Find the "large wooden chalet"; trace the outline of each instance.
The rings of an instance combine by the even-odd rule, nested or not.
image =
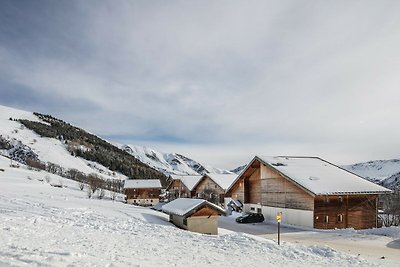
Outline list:
[[[228,190],[226,195],[233,199],[237,199],[243,202],[246,211],[263,213],[266,219],[273,220],[278,212],[282,213],[282,223],[321,229],[346,228],[363,229],[377,227],[377,203],[379,194],[390,193],[390,190],[375,184],[322,159],[315,157],[260,157],[256,156],[247,166]]]
[[[126,200],[128,204],[134,204],[146,206],[151,206],[156,205],[159,201],[161,190],[161,185],[160,180],[156,179],[130,179],[125,181],[124,186],[126,196]]]

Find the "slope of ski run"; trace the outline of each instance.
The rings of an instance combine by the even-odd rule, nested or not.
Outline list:
[[[278,247],[275,242],[244,234],[236,233],[217,236],[202,235],[181,230],[168,223],[166,215],[147,209],[108,200],[87,199],[85,191],[80,191],[76,182],[51,175],[52,180],[64,184],[63,188],[52,187],[44,181],[39,181],[48,173],[31,171],[22,166],[18,169],[8,167],[8,160],[0,156],[0,181],[0,266],[152,266],[225,266],[228,262],[230,266],[263,266],[267,265],[282,266],[341,266],[372,265],[361,258],[335,251],[325,246],[304,246],[287,244]]]

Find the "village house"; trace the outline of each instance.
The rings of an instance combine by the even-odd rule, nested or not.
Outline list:
[[[203,175],[196,185],[195,185],[193,190],[195,191],[195,197],[205,199],[213,203],[218,204],[225,204],[225,192],[233,183],[236,180],[237,176],[236,174],[213,174],[209,173],[204,175]]]
[[[195,193],[194,188],[198,182],[199,182],[202,177],[201,175],[171,175],[172,180],[169,185],[168,185],[166,190],[172,199],[179,198],[191,198],[195,196]]]
[[[161,191],[161,185],[160,180],[156,179],[131,179],[125,180],[124,187],[125,194],[126,196],[126,200],[128,204],[134,204],[146,206],[151,206],[155,205],[159,202],[159,198]]]
[[[162,209],[165,213],[169,214],[169,221],[176,225],[178,227],[189,231],[207,234],[211,234],[215,235],[218,234],[218,219],[220,215],[224,215],[225,213],[223,209],[203,199],[179,198],[164,205]]]
[[[317,157],[260,157],[256,156],[247,166],[227,191],[227,196],[239,200],[244,203],[245,211],[262,213],[266,219],[273,220],[279,212],[283,213],[281,217],[283,223],[321,229],[348,228],[363,229],[377,227],[377,206],[379,194],[389,193],[392,191],[368,181],[359,176]]]

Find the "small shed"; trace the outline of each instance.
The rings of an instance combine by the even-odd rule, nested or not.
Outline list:
[[[218,219],[220,215],[224,215],[225,211],[221,208],[203,199],[179,198],[163,206],[162,210],[170,216],[169,220],[174,224],[179,227],[190,231],[195,232],[207,234],[218,234]]]
[[[159,201],[161,190],[161,184],[159,179],[130,179],[125,181],[124,186],[126,196],[126,200],[128,204],[134,204],[146,206],[151,206],[156,205]]]

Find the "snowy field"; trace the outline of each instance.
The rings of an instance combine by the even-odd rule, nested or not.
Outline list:
[[[338,266],[377,266],[377,264],[360,257],[337,251],[327,246],[309,246],[287,242],[282,246],[278,246],[276,242],[252,235],[220,229],[221,235],[212,236],[193,233],[178,229],[169,223],[166,215],[146,208],[137,207],[109,200],[88,199],[85,191],[80,191],[76,182],[43,172],[29,171],[23,166],[17,169],[9,167],[9,160],[0,156],[0,266],[207,266]],[[53,187],[43,179],[47,175],[51,176],[51,183],[62,184],[63,188]]]

